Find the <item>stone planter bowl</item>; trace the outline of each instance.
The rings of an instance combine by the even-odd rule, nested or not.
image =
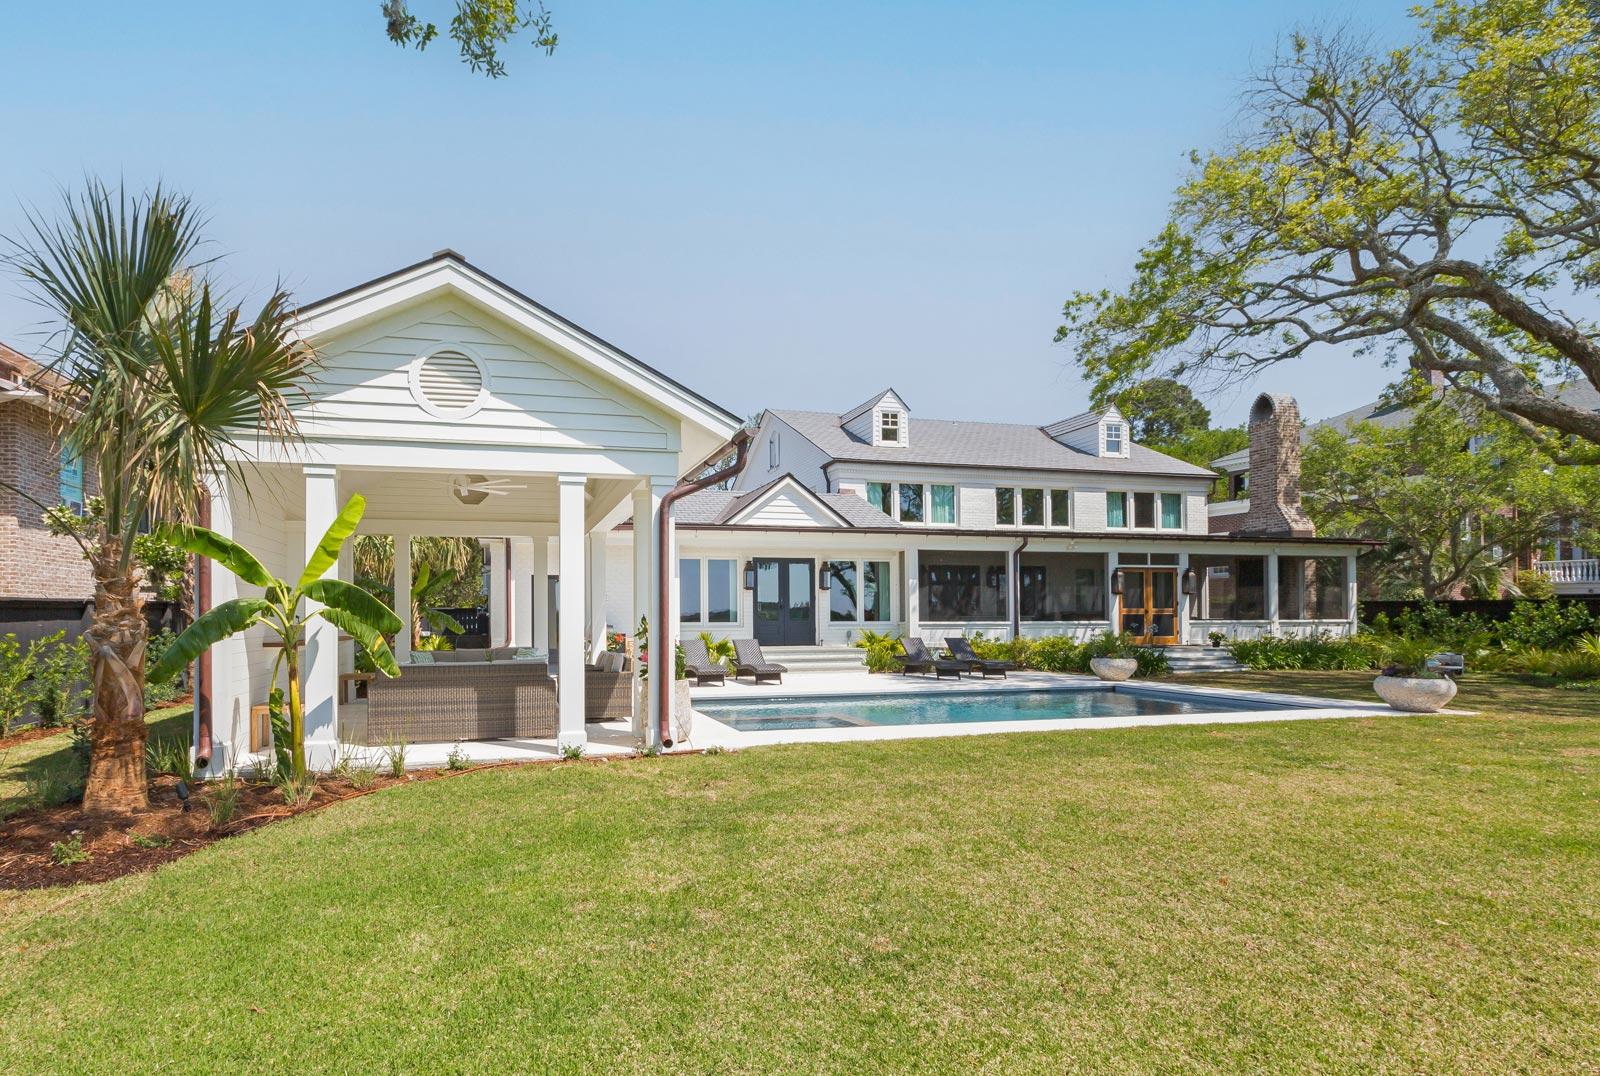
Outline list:
[[[1434,678],[1401,677],[1380,675],[1374,681],[1374,690],[1392,708],[1406,712],[1425,713],[1438,712],[1448,705],[1458,691],[1454,681],[1442,677]]]
[[[1098,678],[1104,681],[1120,682],[1132,678],[1137,670],[1138,664],[1135,658],[1094,657],[1090,661],[1090,668]]]

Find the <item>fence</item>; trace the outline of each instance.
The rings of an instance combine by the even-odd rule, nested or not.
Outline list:
[[[1364,601],[1360,603],[1360,619],[1363,624],[1370,624],[1380,613],[1392,619],[1407,610],[1420,609],[1427,606],[1442,607],[1452,616],[1472,614],[1490,622],[1508,619],[1514,607],[1527,599],[1463,599],[1434,601],[1420,600],[1384,600]],[[1549,600],[1582,605],[1593,615],[1600,616],[1600,596],[1577,596]]]
[[[63,630],[68,640],[75,640],[90,626],[94,603],[87,599],[0,599],[0,635],[15,634],[23,645]],[[175,602],[151,600],[143,606],[147,623],[152,633],[167,627],[177,631],[187,625],[187,618]]]

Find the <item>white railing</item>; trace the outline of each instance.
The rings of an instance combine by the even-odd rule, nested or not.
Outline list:
[[[1593,583],[1600,583],[1600,558],[1566,560],[1543,560],[1535,562],[1535,568],[1556,584],[1568,583],[1572,584]]]

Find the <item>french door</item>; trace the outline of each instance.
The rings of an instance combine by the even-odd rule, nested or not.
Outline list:
[[[1178,643],[1178,592],[1177,571],[1173,568],[1122,567],[1118,569],[1122,577],[1121,616],[1121,630],[1133,637],[1134,642],[1143,645],[1169,645]]]
[[[814,564],[810,559],[757,559],[755,598],[755,639],[763,645],[814,645],[816,641]]]

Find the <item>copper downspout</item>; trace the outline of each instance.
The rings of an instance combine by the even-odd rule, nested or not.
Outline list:
[[[209,765],[213,749],[213,696],[211,651],[208,647],[198,658],[195,680],[195,769],[203,769]],[[194,558],[196,577],[195,619],[210,611],[212,594],[211,573],[208,561],[198,555]],[[210,497],[207,493],[201,497],[198,512],[198,525],[207,528],[211,525]]]
[[[1010,560],[1011,579],[1009,588],[1010,592],[1010,608],[1013,639],[1020,638],[1020,600],[1021,596],[1020,555],[1029,546],[1030,536],[1024,536],[1018,546],[1011,551]]]
[[[668,559],[671,525],[671,509],[677,500],[737,475],[744,467],[751,436],[750,430],[741,429],[728,444],[736,450],[735,460],[730,465],[700,479],[681,482],[663,495],[658,513],[657,554],[658,587],[656,605],[658,637],[665,647],[670,619],[670,600],[672,576]],[[673,744],[670,719],[673,691],[658,682],[657,723],[662,748],[670,748]],[[651,656],[658,674],[668,668],[667,677],[675,676],[675,653],[672,661],[655,660],[656,655]],[[636,525],[635,541],[640,537]]]

